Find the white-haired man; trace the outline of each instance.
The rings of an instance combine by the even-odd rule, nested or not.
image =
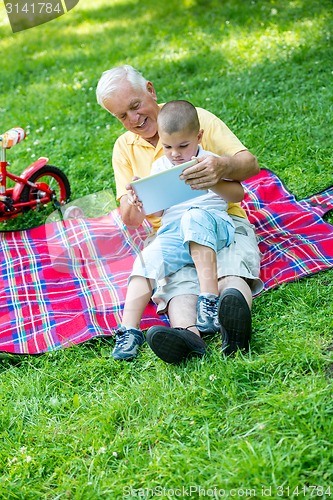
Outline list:
[[[131,227],[139,227],[145,216],[132,201],[129,183],[135,178],[149,175],[152,162],[164,155],[157,131],[157,117],[162,105],[158,104],[154,85],[131,66],[125,65],[105,71],[98,82],[96,93],[98,103],[121,122],[127,130],[114,144],[112,161],[121,216],[124,223]],[[260,258],[254,230],[239,204],[229,203],[228,211],[235,225],[235,241],[217,254],[220,299],[217,312],[221,328],[223,353],[227,355],[234,353],[238,349],[247,350],[251,336],[251,317],[252,295],[262,290],[262,283],[259,277]],[[197,299],[199,292],[199,283],[193,266],[186,266],[166,279],[166,283],[158,287],[153,296],[159,313],[167,312],[172,327],[154,326],[149,329],[147,335],[147,343],[159,357],[168,363],[178,363],[192,356],[203,356],[206,351],[206,346],[195,324]],[[183,178],[194,189],[207,189],[213,186],[221,179],[230,179],[242,181],[258,173],[259,167],[257,160],[219,118],[202,108],[197,108],[200,126],[204,131],[202,142],[203,149],[211,151],[218,155],[200,158],[196,165],[187,169],[183,174]],[[145,341],[143,335],[138,335],[135,327],[116,331],[116,342],[113,354],[114,359],[130,359],[136,356],[140,345]],[[159,218],[147,216],[156,231],[159,226]]]

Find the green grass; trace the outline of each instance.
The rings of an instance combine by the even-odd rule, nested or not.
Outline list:
[[[211,354],[201,361],[195,360],[178,367],[165,365],[146,346],[133,363],[117,363],[110,357],[111,345],[100,340],[39,357],[3,359],[0,366],[0,499],[113,499],[161,496],[166,499],[192,492],[192,497],[293,498],[333,497],[333,406],[332,389],[333,271],[327,271],[263,294],[254,300],[251,353],[226,360],[220,357],[218,337],[210,342]],[[50,163],[64,169],[70,180],[74,199],[114,187],[111,160],[113,142],[124,129],[96,104],[95,88],[102,71],[117,64],[131,63],[153,81],[161,102],[182,97],[219,115],[258,158],[261,166],[275,171],[299,200],[333,184],[332,147],[333,82],[332,47],[332,6],[330,1],[209,0],[131,1],[83,0],[70,13],[45,25],[12,35],[2,4],[0,8],[0,47],[1,51],[0,106],[2,131],[18,125],[30,131],[27,140],[8,152],[13,171],[19,174],[35,158],[48,155]],[[42,224],[51,210],[47,209],[1,224],[0,229],[17,229]],[[304,486],[322,486],[324,490],[309,489],[304,496]]]

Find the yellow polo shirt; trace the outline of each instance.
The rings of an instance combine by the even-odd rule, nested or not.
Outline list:
[[[131,132],[127,131],[116,140],[113,150],[112,161],[116,186],[116,195],[118,200],[127,193],[125,186],[130,183],[134,176],[145,177],[149,175],[152,163],[163,155],[163,148],[159,140],[156,148],[138,135]],[[196,108],[199,116],[200,128],[204,130],[203,138],[201,144],[204,150],[210,151],[220,156],[232,156],[241,151],[246,149],[240,141],[222,121],[212,113],[201,108]],[[229,203],[228,208],[228,214],[246,217],[245,211],[241,208],[239,203]],[[160,218],[147,216],[154,228],[159,228]]]

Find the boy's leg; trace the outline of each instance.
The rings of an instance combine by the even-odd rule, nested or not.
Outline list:
[[[128,286],[122,320],[121,325],[126,327],[139,329],[143,313],[153,293],[153,287],[149,279],[141,276],[133,276],[130,281]]]
[[[116,342],[112,354],[113,358],[117,360],[128,360],[133,359],[137,355],[139,347],[144,343],[145,339],[143,334],[140,328],[140,324],[143,312],[152,294],[152,286],[149,280],[141,276],[133,276],[129,282],[124,309],[121,326],[115,333],[116,337]]]
[[[216,252],[211,248],[191,241],[189,243],[190,251],[198,276],[200,288],[200,294],[197,303],[197,314],[196,325],[201,333],[212,334],[216,333],[220,327],[217,314],[218,294],[218,282],[217,273]]]
[[[200,288],[200,293],[208,293],[218,295],[218,286],[217,267],[216,252],[211,248],[207,246],[204,246],[193,241],[190,241],[189,244],[190,251],[198,276]]]
[[[251,316],[252,294],[258,294],[263,288],[263,284],[259,277],[259,270],[260,256],[254,230],[248,220],[236,216],[232,216],[236,229],[235,242],[218,253],[217,258],[218,262],[219,290],[223,298],[220,304],[220,313],[222,324],[222,341],[224,345],[227,337],[227,347],[231,346],[231,353],[237,349],[246,347],[251,334]],[[173,331],[181,332],[184,327],[199,335],[198,331],[191,326],[196,322],[196,310],[197,298],[200,292],[195,267],[188,266],[170,276],[165,286],[157,288],[153,298],[160,314],[167,312],[171,323],[170,334],[170,342],[166,343],[169,336],[165,335],[165,344],[161,347],[166,351],[173,346]],[[242,327],[241,333],[245,341],[242,345],[232,342],[233,346],[228,343],[235,333],[238,338],[238,327]],[[233,298],[237,295],[239,306],[237,311],[233,305],[234,300],[225,300],[229,297]],[[236,330],[233,326],[229,334],[223,324],[230,326],[230,322],[235,324]],[[184,349],[184,355],[179,354],[179,362],[187,358],[187,353]],[[158,356],[164,359],[158,352]]]
[[[199,208],[192,208],[183,215],[181,221],[181,233],[183,237],[184,245],[188,247],[197,272],[200,288],[200,293],[197,304],[197,318],[196,323],[198,328],[201,333],[213,334],[219,331],[219,324],[217,314],[218,292],[217,259],[215,252],[229,243],[234,233],[233,227],[229,219],[225,219],[219,215]]]
[[[218,296],[217,251],[230,243],[234,235],[234,229],[229,219],[225,219],[219,215],[200,208],[193,207],[182,215],[180,228],[184,246],[188,248],[197,272],[201,293],[210,293]]]

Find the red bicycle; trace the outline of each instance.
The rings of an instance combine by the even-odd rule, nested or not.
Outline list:
[[[67,202],[70,196],[70,185],[67,177],[62,170],[54,166],[48,164],[48,158],[42,157],[26,168],[20,176],[15,175],[6,169],[9,164],[6,160],[6,151],[27,137],[23,128],[17,127],[9,130],[0,136],[0,221],[7,220],[29,210],[33,209],[51,202],[57,208]],[[7,187],[7,178],[15,182],[14,187]]]

